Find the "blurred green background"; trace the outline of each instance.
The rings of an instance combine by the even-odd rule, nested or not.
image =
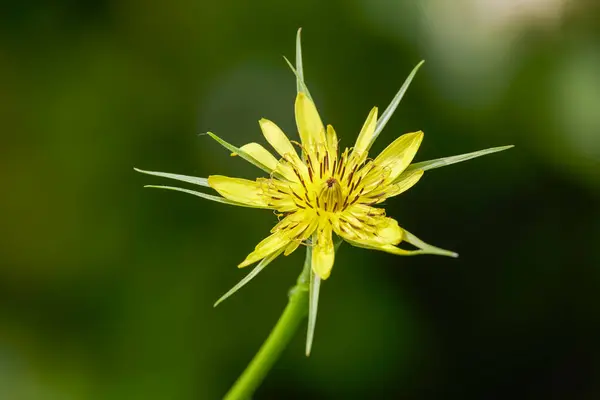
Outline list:
[[[0,399],[216,399],[224,394],[261,344],[286,304],[286,293],[301,270],[302,252],[277,260],[249,285],[215,310],[211,304],[249,271],[235,268],[277,220],[269,211],[238,209],[178,193],[143,189],[144,184],[164,184],[163,180],[134,173],[132,167],[201,176],[225,174],[252,178],[261,172],[199,133],[211,130],[236,145],[263,140],[256,121],[267,116],[295,136],[293,113],[295,80],[281,56],[293,57],[296,28],[302,27],[306,79],[324,120],[334,125],[344,146],[351,146],[371,106],[385,108],[411,69],[423,58],[426,62],[373,150],[378,151],[402,133],[422,129],[426,136],[416,161],[515,143],[513,150],[430,172],[408,193],[387,202],[388,213],[423,240],[461,253],[459,260],[430,256],[403,258],[342,245],[331,278],[323,286],[312,357],[303,356],[304,330],[298,334],[255,398],[365,399],[369,398],[460,399],[600,399],[600,251],[600,9],[597,1],[537,0],[361,0],[318,2],[176,0],[169,2],[119,1],[3,1],[0,17],[0,219]]]

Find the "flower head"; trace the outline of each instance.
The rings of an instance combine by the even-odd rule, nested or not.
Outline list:
[[[395,219],[386,216],[385,210],[376,206],[388,198],[401,194],[417,183],[423,174],[423,169],[407,170],[424,136],[420,131],[400,136],[374,159],[368,157],[377,123],[378,111],[376,107],[371,110],[359,134],[354,147],[338,151],[338,139],[332,125],[324,126],[313,102],[305,93],[299,92],[295,104],[296,121],[301,143],[291,141],[276,124],[266,119],[261,119],[259,123],[264,137],[278,155],[278,159],[260,144],[250,142],[239,149],[271,171],[269,178],[259,178],[253,181],[216,175],[208,177],[208,184],[225,198],[250,206],[274,209],[281,219],[267,238],[260,242],[239,266],[244,267],[277,253],[289,254],[312,237],[312,269],[322,280],[329,277],[334,261],[333,233],[354,245],[402,255],[422,254],[427,253],[456,256],[454,253],[426,245],[401,228]],[[418,250],[405,250],[396,246],[403,241],[418,246]]]
[[[369,158],[369,149],[395,111],[422,62],[414,68],[389,105],[379,117],[377,106],[371,110],[353,146],[340,151],[336,133],[331,125],[324,126],[303,79],[302,55],[299,30],[296,39],[296,69],[287,61],[296,75],[298,92],[295,103],[295,115],[300,142],[290,140],[276,124],[266,119],[260,119],[259,124],[264,136],[277,155],[271,153],[260,144],[253,142],[237,148],[209,131],[207,134],[230,151],[266,172],[269,176],[251,180],[214,175],[208,179],[162,172],[135,170],[148,174],[212,188],[222,196],[172,186],[149,186],[185,192],[210,200],[238,206],[271,209],[277,214],[279,221],[270,232],[238,266],[243,267],[259,262],[257,266],[216,302],[215,306],[230,296],[251,280],[280,254],[289,255],[301,245],[307,245],[307,259],[289,303],[301,303],[297,294],[308,291],[308,323],[306,345],[306,355],[310,354],[315,328],[320,282],[330,276],[335,256],[334,233],[352,245],[399,255],[434,254],[456,257],[456,253],[429,245],[398,225],[397,221],[387,216],[380,204],[387,199],[399,195],[416,184],[426,171],[510,148],[505,146],[411,164],[423,138],[423,132],[419,131],[400,136],[390,144],[375,158]],[[403,241],[416,248],[409,250],[398,247]]]
[[[382,202],[407,190],[417,183],[425,171],[507,149],[513,146],[497,147],[465,154],[411,164],[423,138],[422,131],[405,134],[396,139],[374,158],[370,158],[368,153],[373,143],[388,122],[422,63],[415,67],[385,111],[379,117],[377,106],[370,111],[353,146],[340,151],[337,134],[331,125],[324,125],[303,79],[300,30],[297,37],[296,69],[288,62],[297,77],[298,92],[295,103],[295,116],[300,141],[290,140],[276,124],[266,119],[260,119],[259,125],[266,140],[275,151],[276,156],[258,143],[248,143],[239,148],[227,142],[211,132],[206,133],[230,151],[265,171],[269,176],[251,180],[214,175],[207,179],[161,172],[136,170],[143,173],[173,179],[215,189],[221,196],[171,186],[149,186],[185,192],[210,200],[238,206],[268,209],[274,210],[280,220],[271,231],[238,266],[243,267],[259,262],[258,266],[220,299],[217,304],[232,294],[249,281],[280,254],[289,255],[301,245],[309,246],[310,263],[317,282],[330,276],[335,256],[333,233],[355,246],[401,255],[433,254],[456,257],[456,253],[427,244],[403,228],[380,207]],[[398,247],[402,243],[408,243],[416,249],[409,250]]]

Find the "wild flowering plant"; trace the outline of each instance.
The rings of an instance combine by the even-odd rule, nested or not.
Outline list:
[[[340,150],[337,134],[331,125],[324,126],[304,80],[299,30],[296,45],[296,68],[289,63],[297,78],[297,94],[295,102],[295,115],[300,141],[290,140],[276,124],[266,119],[260,119],[259,125],[266,140],[276,152],[276,157],[259,143],[251,142],[238,148],[210,132],[206,133],[231,152],[263,170],[268,176],[252,180],[215,175],[204,178],[135,169],[139,172],[215,189],[219,196],[177,187],[163,186],[147,186],[185,192],[210,200],[237,206],[274,210],[280,220],[272,230],[237,267],[244,267],[259,262],[250,273],[216,302],[215,306],[240,289],[282,253],[287,256],[304,244],[307,250],[305,265],[296,285],[290,293],[289,303],[265,344],[226,396],[230,399],[248,398],[260,383],[308,311],[308,329],[305,354],[310,355],[316,320],[320,283],[330,277],[338,243],[334,245],[334,235],[354,246],[401,255],[429,254],[456,257],[456,253],[430,245],[403,228],[378,205],[390,198],[401,194],[417,183],[425,171],[508,149],[513,146],[496,147],[461,155],[414,163],[413,159],[423,139],[423,131],[401,135],[374,158],[369,158],[369,150],[393,114],[422,62],[415,67],[384,112],[380,116],[376,106],[370,111],[353,147]],[[406,242],[417,249],[408,250],[398,246]]]

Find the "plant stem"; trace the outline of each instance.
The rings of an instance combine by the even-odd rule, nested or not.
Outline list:
[[[308,312],[308,295],[311,264],[311,247],[308,246],[303,270],[297,280],[296,284],[289,292],[289,301],[277,323],[262,346],[244,371],[224,397],[225,400],[245,400],[249,399],[262,382],[294,335],[301,322],[306,316]]]

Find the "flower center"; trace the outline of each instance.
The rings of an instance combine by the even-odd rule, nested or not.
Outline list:
[[[317,198],[317,206],[322,209],[326,211],[336,212],[341,210],[344,200],[341,185],[335,177],[330,177],[325,181],[323,182],[322,186]]]

